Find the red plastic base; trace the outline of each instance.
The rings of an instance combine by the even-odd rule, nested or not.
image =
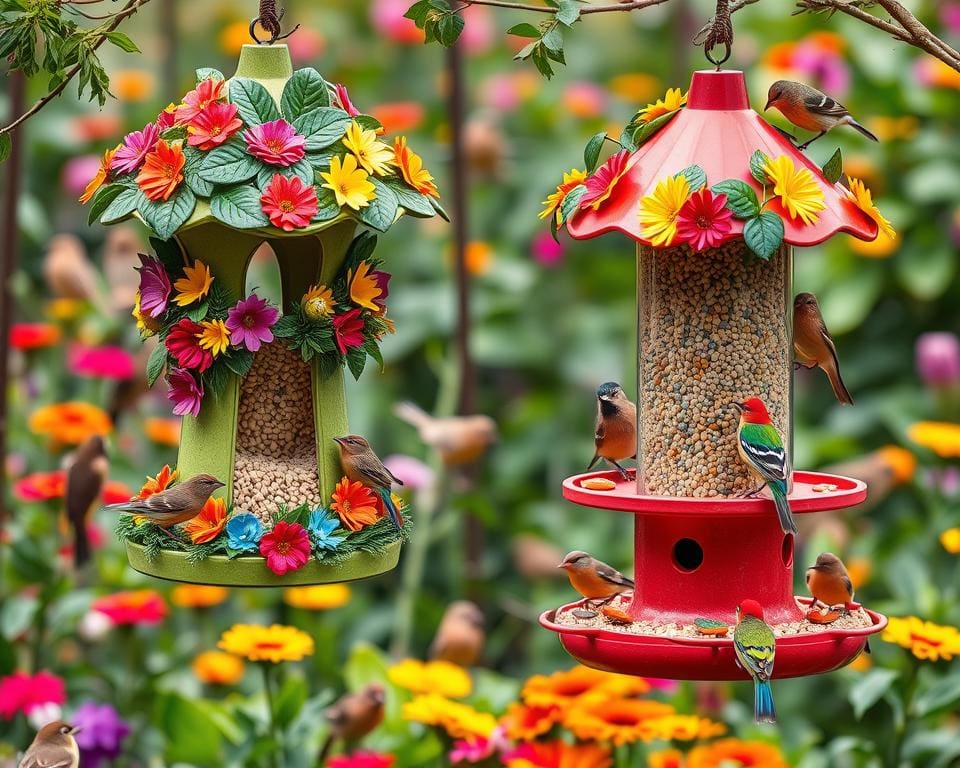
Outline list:
[[[732,638],[672,638],[558,624],[555,619],[557,613],[569,611],[581,605],[582,601],[541,614],[540,621],[542,626],[559,634],[561,643],[568,653],[587,666],[618,673],[677,680],[726,681],[747,680],[749,676],[736,665]],[[774,679],[813,675],[833,671],[851,663],[864,649],[869,635],[879,633],[887,624],[886,616],[867,610],[874,624],[863,629],[828,630],[778,638],[774,674]]]

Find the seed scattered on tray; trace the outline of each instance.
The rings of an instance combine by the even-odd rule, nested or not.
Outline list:
[[[598,616],[597,611],[583,608],[576,608],[571,611],[572,615],[577,619],[586,620],[592,619]]]
[[[581,487],[589,490],[604,491],[614,490],[616,487],[616,483],[610,479],[604,478],[588,478],[580,482]]]
[[[601,609],[601,614],[614,624],[631,624],[633,621],[630,615],[623,610],[617,607],[609,605],[604,605]]]
[[[831,483],[823,483],[812,486],[812,491],[820,493],[833,492],[838,490],[838,485]]]

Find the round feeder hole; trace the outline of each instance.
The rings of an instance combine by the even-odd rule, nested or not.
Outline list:
[[[784,566],[788,568],[792,566],[794,557],[794,535],[791,533],[785,535],[783,540],[781,552],[781,558]]]
[[[684,538],[677,541],[673,549],[673,556],[674,564],[681,570],[685,572],[691,572],[699,568],[703,561],[704,557],[702,546],[695,540],[688,538]]]

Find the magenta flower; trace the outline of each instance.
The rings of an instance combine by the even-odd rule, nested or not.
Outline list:
[[[178,124],[176,116],[176,106],[172,104],[159,113],[155,123],[161,132],[162,133],[172,128]]]
[[[364,340],[363,334],[364,322],[359,308],[355,308],[333,317],[334,339],[341,354],[346,355],[349,349],[361,346]]]
[[[564,247],[561,243],[554,239],[550,233],[546,232],[542,232],[535,237],[531,245],[531,250],[534,260],[546,267],[555,267],[563,260],[564,254]]]
[[[46,671],[41,671],[32,676],[24,672],[16,672],[9,676],[0,678],[0,719],[10,720],[19,713],[29,716],[32,711],[50,704],[61,705],[67,700],[64,682],[61,678]]]
[[[133,378],[135,374],[135,368],[133,356],[126,350],[117,346],[106,346],[94,347],[79,345],[71,349],[69,357],[69,368],[71,372],[79,376],[120,381]]]
[[[168,351],[177,361],[178,366],[202,373],[208,369],[213,363],[213,357],[210,351],[200,346],[199,339],[203,332],[203,327],[188,318],[184,317],[171,327],[164,342]]]
[[[237,105],[213,102],[191,120],[187,126],[188,136],[187,143],[203,151],[212,149],[222,144],[242,128],[243,122],[237,115],[238,109]]]
[[[402,482],[405,489],[415,491],[433,486],[435,479],[435,473],[428,465],[415,457],[403,454],[393,454],[386,457],[383,462],[392,475]]]
[[[279,173],[274,175],[270,183],[261,195],[260,200],[262,209],[274,226],[288,231],[307,226],[318,209],[318,201],[315,187],[306,185],[296,176],[288,178]]]
[[[680,241],[688,243],[694,251],[700,252],[707,248],[717,247],[732,229],[732,212],[726,208],[727,197],[723,194],[714,195],[709,188],[704,187],[691,195],[681,208],[677,217],[677,233]]]
[[[960,341],[955,334],[948,332],[927,332],[918,337],[916,344],[916,366],[921,378],[926,385],[935,389],[954,387],[960,384]]]
[[[306,140],[304,136],[297,134],[293,126],[282,118],[255,126],[246,131],[243,136],[248,146],[248,151],[254,156],[268,164],[286,167],[295,163],[304,157]]]
[[[226,322],[226,326],[230,333],[231,344],[238,346],[242,345],[251,352],[256,352],[260,349],[261,343],[271,343],[274,338],[271,328],[278,321],[279,313],[277,309],[255,294],[251,295],[229,310]]]
[[[172,368],[167,375],[168,390],[167,397],[174,405],[173,414],[181,416],[189,414],[197,418],[199,414],[204,393],[203,385],[187,370],[180,368]]]
[[[142,266],[136,268],[140,275],[140,312],[154,318],[159,317],[166,309],[172,286],[168,275],[162,263],[156,258],[142,254],[138,254]]]
[[[355,117],[361,114],[351,101],[346,86],[342,84],[336,84],[334,88],[335,98],[341,109],[347,112],[351,117]]]
[[[133,172],[142,164],[146,156],[155,146],[160,136],[160,129],[154,122],[145,126],[143,130],[129,133],[124,137],[122,146],[115,153],[110,164],[110,170],[122,174]]]
[[[290,524],[279,520],[271,531],[263,535],[260,541],[260,553],[266,560],[266,564],[275,575],[284,576],[287,572],[298,570],[306,564],[310,556],[310,543],[307,531],[303,526],[298,523]]]
[[[585,182],[586,191],[579,203],[581,210],[591,206],[596,211],[611,195],[616,186],[628,169],[628,161],[631,153],[627,150],[621,150],[607,159]]]

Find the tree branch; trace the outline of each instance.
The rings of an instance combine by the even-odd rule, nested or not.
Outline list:
[[[694,37],[692,41],[694,45],[702,45],[707,35],[713,27],[714,22],[714,18],[711,18],[698,32]],[[731,14],[749,5],[759,2],[759,0],[735,0],[731,2],[729,8]]]
[[[596,13],[621,12],[637,10],[662,4],[670,0],[626,0],[619,3],[593,6],[587,5],[580,10],[580,16]],[[545,6],[531,5],[523,3],[511,2],[507,0],[461,0],[468,5],[481,5],[553,15],[557,13],[558,9]],[[758,0],[749,0],[753,3]]]
[[[8,124],[0,128],[0,135],[6,134],[34,115],[62,93],[73,79],[81,70],[83,65],[82,60],[65,73],[63,82],[36,102],[25,112]],[[137,11],[150,0],[129,0],[123,9],[116,14],[92,44],[91,50],[96,50],[108,39],[107,35],[115,30],[124,20],[137,12]]]

